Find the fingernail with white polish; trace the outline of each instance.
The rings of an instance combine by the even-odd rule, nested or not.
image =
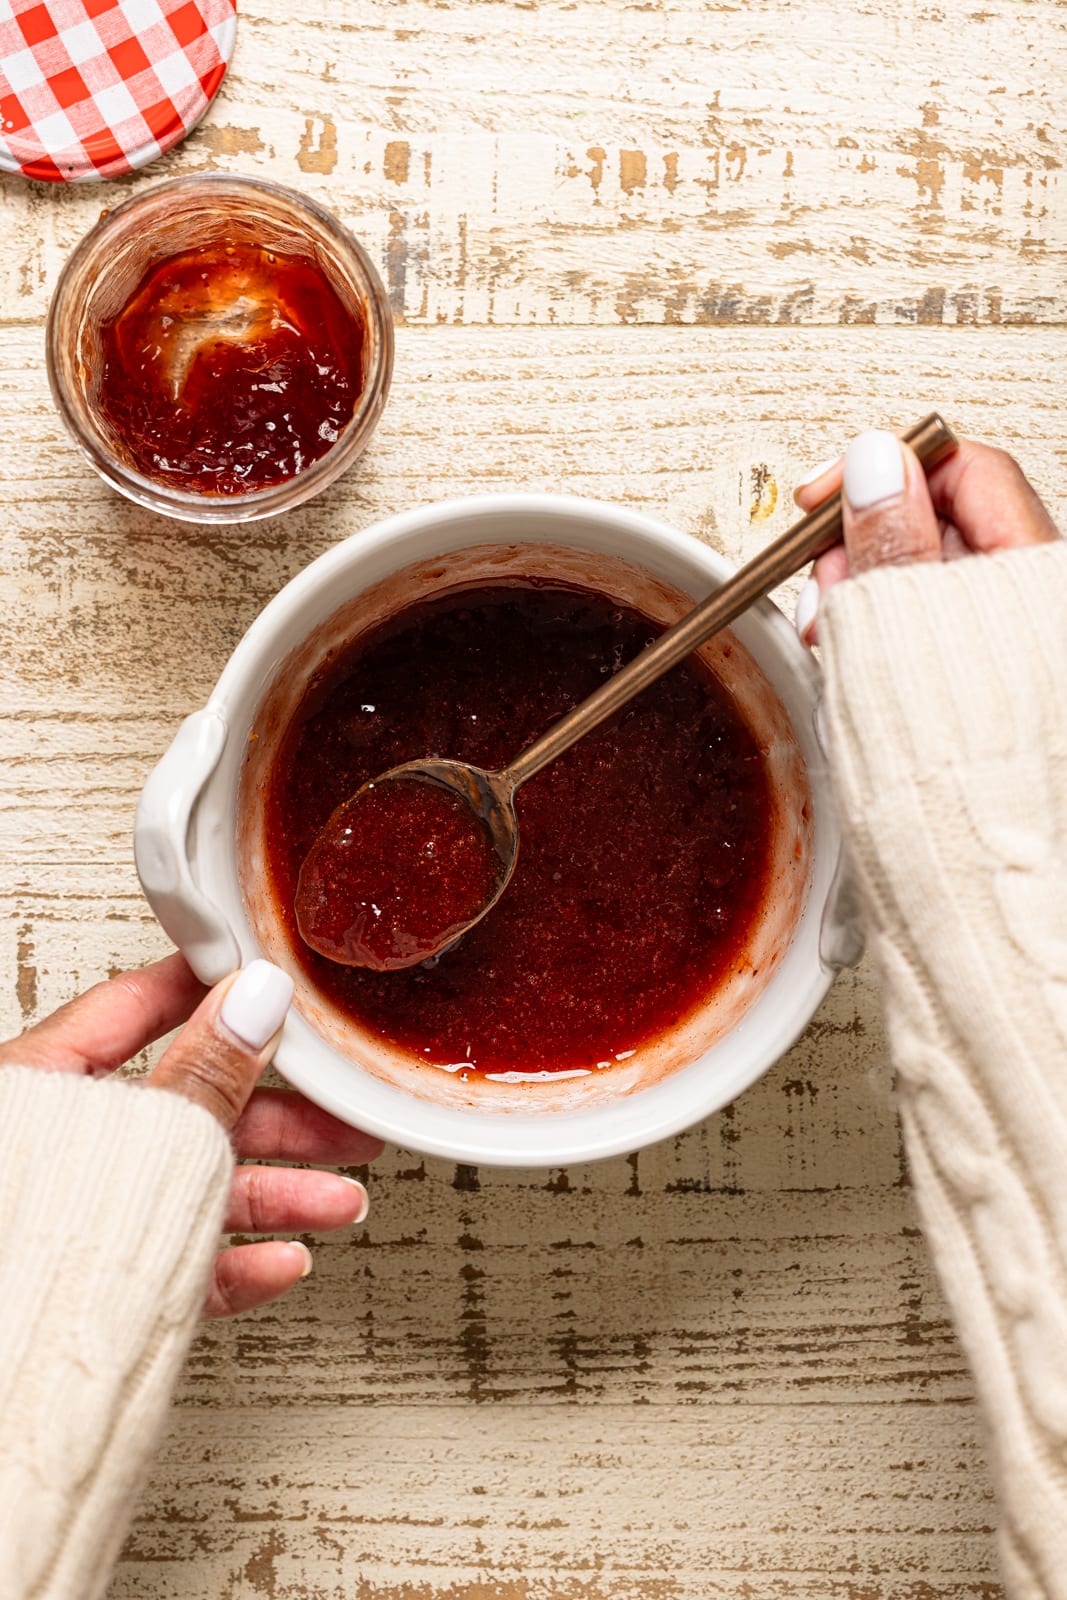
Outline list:
[[[905,490],[905,468],[901,445],[893,433],[883,430],[867,430],[856,437],[846,450],[844,466],[844,490],[846,498],[853,509],[860,510],[900,496]]]
[[[288,1246],[292,1251],[299,1252],[302,1259],[302,1265],[300,1275],[301,1279],[306,1278],[312,1272],[313,1260],[310,1250],[300,1241],[289,1241]]]
[[[369,1197],[364,1185],[359,1180],[348,1177],[342,1174],[338,1174],[347,1183],[353,1186],[360,1192],[361,1200],[361,1208],[352,1222],[352,1226],[357,1226],[365,1220],[369,1211]]]
[[[816,481],[831,470],[841,459],[839,454],[822,461],[815,467],[797,480],[794,487],[798,489],[806,486]]]
[[[241,1041],[254,1051],[261,1050],[282,1025],[289,1009],[294,990],[293,980],[283,971],[266,960],[256,959],[242,970],[226,995],[220,1013],[220,1021]]]
[[[820,594],[817,580],[812,577],[807,580],[798,597],[795,613],[795,625],[801,641],[807,644],[817,616]]]

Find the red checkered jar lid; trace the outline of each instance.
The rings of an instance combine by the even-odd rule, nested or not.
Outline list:
[[[0,0],[0,170],[53,181],[116,177],[144,165],[177,144],[202,117],[218,89],[232,54],[236,29],[236,0]]]

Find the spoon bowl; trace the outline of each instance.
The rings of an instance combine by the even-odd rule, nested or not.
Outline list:
[[[426,758],[392,768],[362,786],[338,806],[321,829],[301,867],[295,897],[296,924],[306,944],[339,965],[394,971],[437,958],[492,908],[508,884],[517,862],[519,839],[513,783],[506,772],[492,772],[460,761]]]

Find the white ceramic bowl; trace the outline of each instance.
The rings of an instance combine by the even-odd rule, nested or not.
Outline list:
[[[328,1006],[292,959],[265,886],[260,803],[264,771],[310,673],[329,647],[412,600],[470,581],[517,574],[585,581],[667,623],[729,576],[731,566],[701,543],[647,516],[605,504],[558,496],[495,495],[443,503],[402,514],[351,537],[308,566],[271,601],[238,644],[206,707],[188,718],[147,782],[137,812],[134,847],[139,875],[152,909],[203,980],[209,982],[262,953],[293,971],[298,993],[275,1060],[280,1072],[307,1096],[343,1119],[409,1148],[465,1162],[507,1166],[555,1166],[629,1151],[676,1133],[724,1106],[772,1065],[803,1031],[840,967],[856,959],[860,946],[840,865],[840,841],[816,726],[820,671],[785,619],[768,601],[753,608],[706,650],[712,666],[730,656],[726,679],[771,751],[772,782],[777,786],[777,855],[757,970],[670,1036],[594,1079],[528,1083],[467,1082],[375,1043]]]

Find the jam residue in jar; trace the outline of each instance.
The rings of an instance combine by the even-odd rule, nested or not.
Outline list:
[[[473,588],[414,604],[333,654],[312,678],[273,759],[265,799],[265,828],[270,885],[294,955],[317,990],[369,1032],[434,1066],[468,1072],[536,1074],[605,1068],[672,1030],[749,961],[748,950],[767,894],[774,808],[764,754],[728,691],[708,669],[691,657],[528,782],[515,797],[521,841],[516,871],[496,906],[437,960],[388,973],[338,965],[307,947],[295,926],[294,901],[300,867],[331,812],[367,781],[406,761],[436,754],[499,769],[647,644],[661,630],[646,617],[593,592],[526,579]]]
[[[288,481],[328,452],[352,418],[363,386],[363,317],[357,305],[344,302],[321,267],[311,258],[243,244],[211,244],[180,252],[150,265],[121,311],[100,325],[101,362],[97,409],[133,467],[144,476],[182,491],[234,496]]]
[[[331,814],[300,868],[294,904],[297,926],[306,945],[333,961],[383,971],[403,969],[434,953],[478,913],[495,892],[501,866],[489,830],[460,796],[433,783],[390,778],[368,784]]]

